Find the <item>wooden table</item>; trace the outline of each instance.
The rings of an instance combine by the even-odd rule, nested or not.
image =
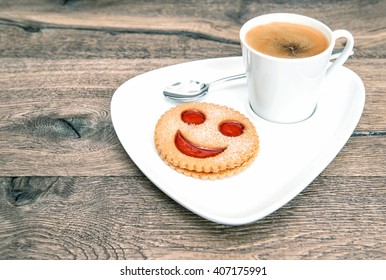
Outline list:
[[[386,1],[288,1],[208,1],[152,1],[0,0],[0,259],[385,259],[386,255],[386,66]],[[307,15],[323,21],[333,29],[344,28],[350,30],[356,39],[355,55],[345,64],[362,78],[366,88],[366,105],[360,122],[346,145],[330,165],[296,198],[269,216],[252,224],[234,227],[212,223],[190,212],[166,196],[142,174],[123,149],[115,133],[110,117],[110,104],[113,93],[123,82],[139,74],[165,66],[200,59],[241,55],[238,36],[239,27],[251,17],[272,12],[293,12]]]

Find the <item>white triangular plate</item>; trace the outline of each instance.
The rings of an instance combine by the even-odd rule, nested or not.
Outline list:
[[[236,225],[251,223],[264,217],[286,204],[306,187],[321,173],[340,151],[353,132],[361,116],[365,101],[365,89],[361,80],[353,71],[341,66],[324,84],[322,96],[313,115],[305,121],[293,124],[277,124],[263,120],[254,114],[249,106],[245,79],[226,83],[212,88],[207,96],[200,101],[216,103],[237,109],[251,119],[255,125],[260,139],[260,151],[253,164],[237,175],[216,180],[204,180],[188,177],[177,172],[164,163],[156,151],[153,138],[155,125],[162,114],[176,104],[166,99],[162,93],[165,86],[188,79],[210,82],[219,78],[243,72],[242,57],[231,57],[201,60],[171,66],[145,73],[129,80],[120,86],[114,94],[111,104],[112,123],[123,146],[133,161],[155,185],[174,200],[193,212],[207,219],[221,224]]]

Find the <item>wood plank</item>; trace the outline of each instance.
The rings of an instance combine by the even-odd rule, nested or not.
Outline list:
[[[383,0],[372,3],[350,0],[336,3],[332,2],[327,5],[305,5],[304,1],[295,1],[290,5],[283,5],[282,0],[275,4],[270,1],[261,3],[238,1],[213,1],[192,3],[176,1],[161,4],[156,1],[145,4],[141,2],[124,3],[114,1],[110,3],[98,4],[93,1],[69,2],[64,6],[62,2],[42,1],[33,1],[32,7],[21,2],[8,0],[0,4],[0,27],[6,28],[20,29],[12,32],[9,36],[15,36],[15,40],[20,41],[22,47],[26,37],[31,45],[25,55],[39,54],[34,44],[39,45],[44,53],[48,47],[70,51],[71,46],[79,46],[76,54],[85,57],[94,49],[106,47],[104,51],[98,53],[103,56],[111,55],[111,48],[132,50],[136,46],[128,47],[132,37],[158,35],[158,37],[174,35],[181,40],[175,46],[184,46],[188,38],[195,40],[202,40],[214,43],[224,42],[232,49],[239,44],[238,31],[242,24],[250,18],[262,14],[274,12],[293,12],[308,15],[319,19],[335,29],[345,28],[351,31],[356,39],[355,52],[360,57],[374,58],[385,57],[384,44],[386,37],[385,20],[386,4]],[[11,54],[8,47],[4,47],[5,54]],[[15,55],[23,55],[17,51],[21,47],[16,47]],[[147,39],[146,44],[156,41]],[[176,39],[172,36],[172,45]],[[145,52],[137,55],[146,55]],[[79,48],[83,49],[83,54]]]
[[[204,220],[175,203],[143,177],[32,177],[0,178],[0,255],[0,259],[383,259],[386,252],[386,227],[384,222],[386,197],[385,176],[381,177],[320,177],[297,197],[285,206],[264,219],[252,224],[238,227],[223,226]]]
[[[364,30],[371,25],[371,31],[376,26],[383,29],[385,23],[384,14],[386,7],[384,1],[374,1],[368,2],[349,0],[336,2],[332,1],[318,5],[300,0],[284,3],[280,1],[228,1],[216,0],[196,2],[175,0],[171,1],[133,1],[127,2],[116,0],[105,2],[91,1],[60,1],[38,0],[29,1],[27,6],[23,0],[4,0],[0,3],[1,17],[10,19],[14,18],[39,23],[75,26],[118,27],[136,26],[145,29],[152,28],[164,30],[173,29],[180,29],[195,30],[198,26],[193,22],[201,22],[202,26],[207,26],[211,34],[217,34],[226,28],[228,32],[219,36],[229,36],[235,38],[233,32],[239,32],[229,28],[233,25],[239,25],[252,17],[262,14],[277,12],[294,12],[308,15],[312,17],[319,18],[335,29],[347,26]]]
[[[0,22],[0,32],[4,39],[0,40],[0,57],[11,58],[47,58],[55,60],[64,59],[139,59],[157,58],[164,59],[170,58],[185,59],[205,58],[225,56],[237,56],[241,55],[241,49],[238,42],[232,43],[225,43],[199,38],[192,38],[188,36],[176,34],[145,34],[140,32],[136,34],[127,33],[101,32],[90,30],[69,30],[45,29],[39,32],[27,32],[20,28],[12,26],[2,26]]]
[[[49,61],[38,59],[4,59],[0,60],[0,121],[0,155],[0,175],[5,176],[37,175],[42,176],[63,175],[97,175],[137,175],[141,174],[123,150],[115,134],[110,117],[110,105],[112,94],[119,85],[129,78],[152,69],[183,61],[166,59],[148,60],[113,60],[109,59],[89,60],[57,60]],[[362,76],[367,88],[367,98],[365,112],[355,132],[359,137],[352,138],[349,143],[327,171],[328,175],[344,174],[356,176],[384,175],[383,164],[385,160],[386,103],[382,78],[385,74],[383,66],[384,60],[353,59],[350,66]],[[374,66],[379,70],[374,74]]]

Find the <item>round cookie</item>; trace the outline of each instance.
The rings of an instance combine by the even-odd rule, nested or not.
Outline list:
[[[234,109],[210,103],[185,103],[177,106],[164,113],[159,120],[155,129],[155,145],[159,154],[167,163],[178,171],[187,175],[202,178],[215,178],[227,176],[235,173],[249,165],[258,152],[259,142],[255,128],[249,119]]]

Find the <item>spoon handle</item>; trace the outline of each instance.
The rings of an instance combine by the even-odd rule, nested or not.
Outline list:
[[[235,80],[239,79],[244,78],[246,77],[246,73],[242,73],[240,74],[234,75],[226,77],[221,78],[210,83],[210,87],[211,86],[224,82]]]

